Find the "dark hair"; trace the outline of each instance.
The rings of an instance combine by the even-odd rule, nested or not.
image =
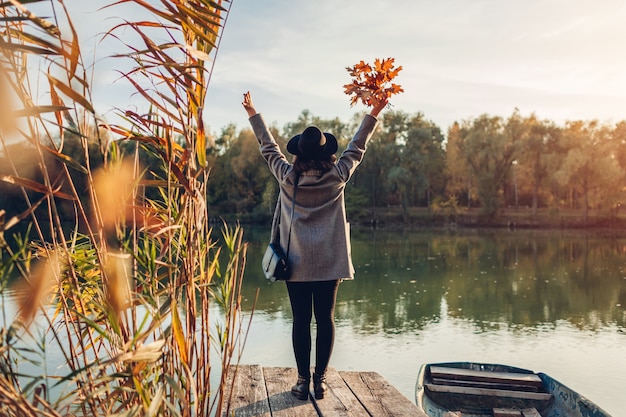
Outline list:
[[[323,160],[317,160],[305,159],[305,158],[296,156],[293,164],[295,172],[299,174],[311,170],[315,170],[325,172],[331,169],[335,165],[337,158],[334,154]]]

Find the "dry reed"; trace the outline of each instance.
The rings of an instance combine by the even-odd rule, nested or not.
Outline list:
[[[129,2],[143,9],[146,18],[139,21],[125,20],[105,33],[107,38],[120,40],[122,51],[115,57],[132,61],[135,66],[121,76],[146,101],[146,114],[118,108],[121,122],[109,125],[96,115],[77,34],[64,2],[51,0],[33,1],[49,8],[50,21],[29,11],[29,4],[11,0],[0,5],[0,28],[1,87],[10,89],[15,119],[1,119],[0,142],[5,152],[14,126],[19,126],[18,138],[31,144],[40,175],[37,181],[25,177],[12,160],[12,173],[0,177],[20,190],[28,210],[0,224],[2,234],[22,221],[30,222],[35,237],[32,242],[18,240],[16,252],[2,239],[0,245],[10,255],[1,260],[19,273],[28,290],[20,300],[21,319],[0,330],[0,414],[4,416],[198,416],[221,415],[224,399],[230,394],[225,384],[228,366],[240,357],[249,323],[241,315],[241,288],[245,267],[246,249],[241,228],[223,225],[221,238],[214,238],[206,206],[206,185],[209,178],[206,156],[207,136],[202,119],[202,110],[220,36],[229,10],[227,1],[193,0],[126,1],[112,2],[108,7],[120,7]],[[64,359],[58,371],[25,377],[20,365],[46,357],[52,348]],[[48,102],[37,104],[41,99],[31,82],[32,66],[28,60],[38,61],[37,68],[55,68],[43,74],[48,84]],[[147,178],[138,156],[144,151],[160,161],[162,169],[158,178]],[[141,44],[125,44],[116,34],[122,30],[132,30]],[[223,370],[219,386],[211,386],[211,372],[216,364]],[[82,154],[68,154],[70,140],[79,141]],[[36,256],[46,259],[42,267],[29,268]],[[53,309],[44,305],[45,294],[53,296]],[[153,39],[164,35],[172,41],[158,45]],[[210,317],[217,304],[224,315]],[[211,350],[219,353],[219,358],[211,358]],[[91,166],[96,159],[102,167]],[[72,220],[68,229],[68,212]]]

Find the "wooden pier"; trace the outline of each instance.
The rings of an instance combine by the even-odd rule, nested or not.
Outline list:
[[[229,380],[227,386],[234,386],[230,402],[226,404],[222,417],[319,417],[344,417],[428,417],[414,403],[403,395],[380,375],[374,372],[348,372],[329,369],[327,373],[327,382],[330,387],[323,400],[315,400],[312,394],[306,401],[296,399],[290,391],[297,378],[297,372],[294,368],[274,367],[263,367],[259,365],[239,365],[229,371]]]

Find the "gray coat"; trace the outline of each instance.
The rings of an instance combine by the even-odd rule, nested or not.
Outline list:
[[[355,135],[333,168],[325,173],[313,170],[302,173],[299,179],[289,247],[289,260],[292,270],[290,281],[320,281],[344,279],[354,279],[354,269],[352,264],[349,225],[346,220],[344,197],[344,187],[361,161],[366,150],[366,145],[377,124],[377,119],[367,114]],[[292,206],[291,198],[293,194],[296,176],[292,165],[287,161],[259,113],[249,119],[260,146],[261,153],[279,184],[281,205],[280,240],[283,251],[287,252],[287,246]]]

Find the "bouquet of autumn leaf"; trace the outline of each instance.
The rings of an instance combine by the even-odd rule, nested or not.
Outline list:
[[[397,94],[404,91],[401,86],[392,82],[392,81],[398,74],[402,70],[402,66],[394,67],[394,58],[381,59],[376,58],[373,66],[362,61],[352,67],[345,67],[353,79],[351,83],[344,85],[344,92],[351,97],[351,107],[360,101],[367,106],[374,106],[382,101],[390,98],[393,94]]]

